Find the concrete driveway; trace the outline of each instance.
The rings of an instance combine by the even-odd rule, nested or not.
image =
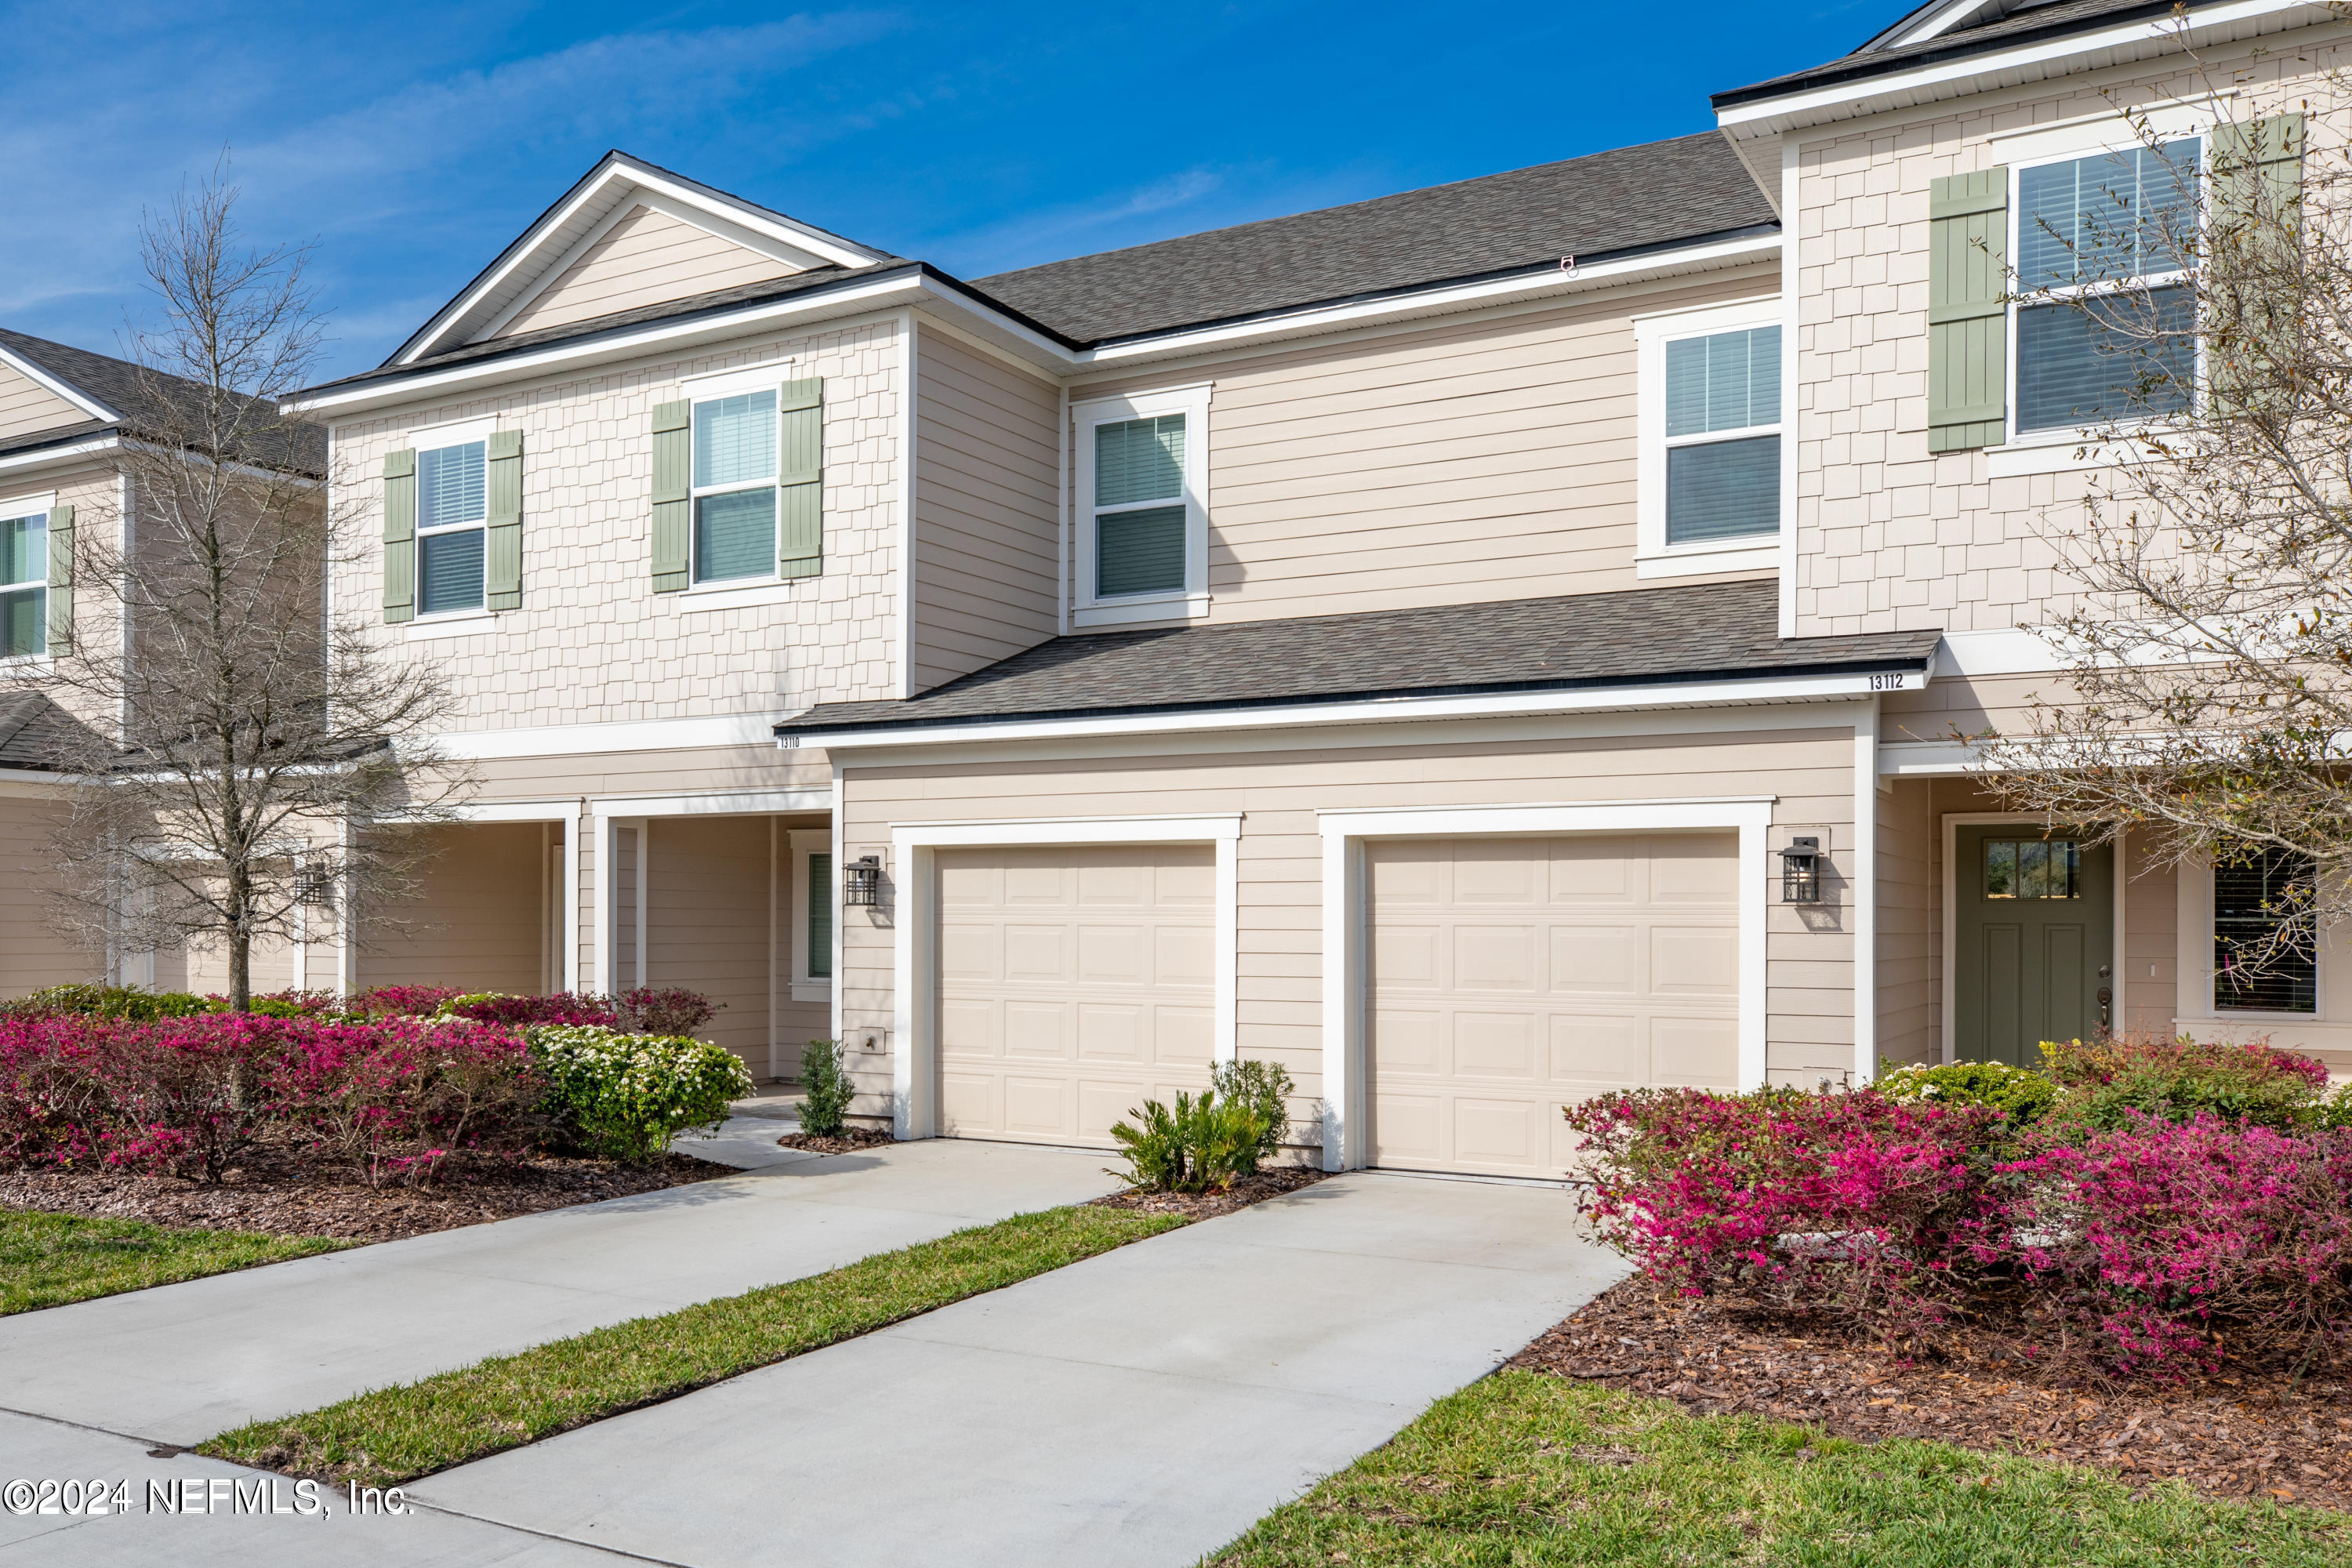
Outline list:
[[[149,1440],[188,1445],[263,1416],[289,1414],[601,1326],[805,1276],[971,1226],[1091,1197],[1117,1187],[1098,1153],[935,1140],[826,1158],[776,1150],[770,1122],[764,1150],[779,1163],[740,1175],[298,1260],[0,1319],[0,1409]],[[29,1472],[0,1447],[0,1479]]]

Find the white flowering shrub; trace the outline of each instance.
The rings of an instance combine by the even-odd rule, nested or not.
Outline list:
[[[753,1092],[753,1081],[739,1058],[716,1045],[686,1037],[626,1034],[595,1026],[551,1026],[527,1029],[531,1057],[549,1080],[548,1108],[577,1143],[600,1155],[644,1163],[659,1156],[676,1134],[688,1130],[715,1130],[727,1117],[730,1102]]]

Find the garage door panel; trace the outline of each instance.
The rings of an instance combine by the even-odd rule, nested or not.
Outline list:
[[[952,886],[960,901],[941,910],[938,977],[941,1131],[963,1135],[1108,1145],[1110,1127],[1147,1099],[1204,1086],[1214,1047],[1214,857],[1208,846],[1067,847],[938,850],[934,859],[942,900]]]
[[[1533,1085],[1544,1082],[1548,1060],[1541,1016],[1532,1013],[1465,1012],[1453,1016],[1453,1073],[1459,1078],[1515,1080]]]
[[[1559,1174],[1575,1152],[1560,1108],[1607,1089],[1674,1083],[1734,1086],[1738,1063],[1738,860],[1736,835],[1598,834],[1538,839],[1429,840],[1369,847],[1368,1041],[1372,1153],[1379,1163],[1469,1172]]]
[[[1549,927],[1550,987],[1555,992],[1614,994],[1630,994],[1643,988],[1646,959],[1640,928],[1620,925],[1606,926],[1562,922]]]
[[[1466,922],[1454,929],[1452,948],[1452,984],[1455,989],[1534,993],[1542,988],[1538,958],[1545,948],[1538,927]]]

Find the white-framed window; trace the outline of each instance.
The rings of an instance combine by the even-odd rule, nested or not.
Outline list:
[[[692,580],[696,585],[773,578],[777,573],[779,395],[774,385],[698,394],[693,397],[691,443]]]
[[[1782,347],[1780,300],[1776,298],[1637,319],[1637,573],[1645,577],[1776,566],[1785,515]]]
[[[47,653],[48,510],[55,498],[47,497],[0,503],[0,658],[38,658]]]
[[[1211,388],[1206,384],[1074,404],[1077,529],[1073,601],[1073,624],[1093,626],[1197,616],[1207,609],[1207,416]]]
[[[2021,300],[2010,309],[2011,437],[2076,439],[2080,431],[2126,417],[2157,417],[2189,406],[2195,378],[2194,299],[2168,234],[2180,240],[2197,222],[2207,138],[2184,134],[2150,146],[2132,142],[2013,163],[2010,251]],[[2142,335],[2150,325],[2168,335],[2164,344],[2150,351]]]
[[[2241,859],[2212,863],[2213,1010],[2218,1014],[2316,1015],[2320,990],[2320,936],[2313,913],[2314,864],[2309,856],[2267,847]]]
[[[832,985],[837,879],[835,869],[830,829],[789,829],[787,839],[790,874],[785,885],[791,903],[790,922],[792,994],[795,1001],[829,1000]]]
[[[485,555],[488,489],[488,441],[493,422],[476,420],[412,431],[409,438],[415,453],[415,610],[418,617],[485,614]]]

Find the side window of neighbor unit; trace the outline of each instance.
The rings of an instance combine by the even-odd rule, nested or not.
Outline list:
[[[2016,309],[2016,427],[2019,432],[2072,428],[2134,416],[2168,414],[2189,405],[2194,381],[2194,302],[2181,265],[2195,250],[2203,142],[2188,139],[2022,168],[2016,174],[2018,288],[2037,299]]]
[[[1675,545],[1778,532],[1780,515],[1780,327],[1773,325],[1671,340],[1664,344],[1665,542]]]
[[[487,520],[487,442],[476,440],[417,452],[416,462],[417,614],[424,615],[482,609],[485,605],[485,526]]]
[[[37,656],[47,652],[47,511],[0,519],[0,657]]]

